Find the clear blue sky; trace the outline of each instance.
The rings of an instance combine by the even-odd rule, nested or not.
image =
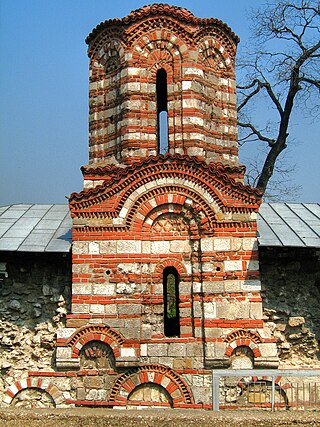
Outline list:
[[[0,0],[0,47],[1,51],[0,102],[0,205],[19,203],[64,203],[71,192],[82,190],[82,176],[79,168],[88,162],[88,61],[84,39],[98,23],[107,19],[126,16],[130,11],[148,4],[147,0],[124,0],[116,2],[109,0]],[[291,132],[299,143],[291,151],[291,158],[297,165],[295,181],[303,186],[299,202],[320,202],[320,172],[319,123],[311,124],[296,112]],[[264,3],[256,0],[175,0],[167,3],[185,7],[199,17],[215,17],[224,21],[240,36],[242,44],[248,39],[249,31],[246,9]],[[240,159],[250,158],[250,148]]]

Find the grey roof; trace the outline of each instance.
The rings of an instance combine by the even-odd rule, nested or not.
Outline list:
[[[260,246],[275,246],[298,247],[320,247],[320,204],[283,203],[263,203],[260,208],[258,218],[258,240]]]
[[[0,208],[0,251],[7,251],[44,252],[69,252],[71,245],[71,220],[68,206],[55,204],[47,205],[30,205],[21,204],[1,207]]]
[[[28,205],[20,204],[0,207],[0,251],[50,252],[69,252],[71,245],[71,221],[68,205]],[[260,209],[258,217],[258,240],[260,246],[316,247],[320,247],[320,204],[263,203]]]

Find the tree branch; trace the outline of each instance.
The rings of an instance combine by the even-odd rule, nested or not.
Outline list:
[[[254,127],[251,123],[248,123],[238,122],[238,124],[240,127],[247,128],[251,129],[252,133],[251,135],[253,134],[257,136],[258,139],[262,141],[267,142],[270,147],[271,147],[275,144],[275,140],[264,136],[265,135],[262,135],[260,131]]]

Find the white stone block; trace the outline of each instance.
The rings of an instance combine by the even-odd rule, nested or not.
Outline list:
[[[214,250],[217,251],[230,251],[231,249],[231,243],[230,238],[214,238],[213,245],[214,243]]]
[[[262,357],[266,358],[273,357],[277,357],[278,355],[277,348],[275,343],[263,343],[265,344],[260,344],[259,347],[261,354]]]
[[[89,313],[89,305],[87,304],[72,304],[72,312],[75,313]]]
[[[190,156],[202,156],[204,155],[204,151],[203,148],[197,147],[189,147],[187,150],[187,154]],[[194,139],[198,139],[200,140],[202,139],[200,134],[195,134],[197,135],[196,138],[192,138]]]
[[[118,241],[117,242],[117,253],[119,254],[130,253],[134,254],[141,253],[141,241],[135,240],[120,240]]]
[[[190,245],[188,241],[176,240],[174,240],[170,242],[170,252],[175,253],[189,253],[191,249]]]
[[[90,313],[95,314],[103,314],[105,313],[104,306],[105,305],[97,304],[91,304],[90,307]]]
[[[94,295],[111,295],[115,294],[115,288],[114,284],[93,284],[92,287],[92,291]]]
[[[11,403],[12,399],[9,395],[5,395],[2,400],[3,403],[9,405]]]
[[[72,349],[69,347],[57,347],[56,350],[56,357],[59,359],[66,359],[71,358],[72,353]]]
[[[201,240],[201,251],[204,252],[213,252],[213,239],[211,238],[204,238],[202,239]]]
[[[123,207],[120,212],[119,215],[119,217],[124,218],[126,217],[128,210],[127,208]]]
[[[72,245],[72,252],[75,254],[87,254],[88,252],[88,242],[73,242]]]
[[[168,254],[170,249],[170,242],[168,241],[152,241],[151,244],[151,253],[154,254]]]
[[[224,282],[223,280],[224,288],[225,292],[239,292],[241,289],[240,281],[238,280],[225,280]]]
[[[113,316],[117,315],[117,308],[116,304],[106,304],[105,307],[105,314],[108,315]]]
[[[215,350],[216,344],[217,343],[209,342],[207,343],[206,344],[206,356],[209,358],[214,358],[215,356],[215,352],[216,354]]]
[[[151,242],[149,241],[143,241],[141,242],[142,248],[142,253],[146,254],[150,254],[151,252]]]
[[[127,74],[130,76],[139,76],[140,74],[140,68],[134,67],[128,67],[127,70]]]
[[[57,332],[57,339],[66,339],[70,337],[71,337],[72,334],[76,332],[76,328],[62,328],[64,329],[59,329]]]
[[[244,250],[249,251],[256,250],[258,249],[257,244],[257,239],[255,238],[243,238],[243,243],[242,241],[243,248]]]
[[[202,69],[197,68],[193,67],[184,67],[183,70],[185,75],[197,75],[203,77],[204,73]]]
[[[92,293],[91,284],[72,284],[72,293],[75,295],[89,295]]]
[[[89,246],[88,253],[92,255],[95,254],[99,254],[100,252],[100,246],[98,242],[89,242]]]
[[[216,303],[214,302],[204,302],[204,315],[206,319],[212,319],[216,318]]]
[[[135,351],[135,349],[133,348],[121,348],[120,352],[121,356],[121,357],[125,358],[130,357],[134,357],[136,356]]]
[[[193,292],[196,293],[200,293],[202,289],[201,283],[197,282],[193,283]]]
[[[116,254],[117,248],[117,242],[113,240],[109,240],[111,241],[101,241],[100,244],[100,253],[103,254]]]
[[[190,89],[192,85],[192,81],[187,80],[189,81],[184,80],[183,82],[182,80],[182,90],[188,90]]]
[[[232,261],[230,260],[226,260],[228,261],[224,261],[224,270],[227,271],[241,271],[242,269],[242,261],[240,260],[236,260]]]
[[[249,291],[260,291],[261,289],[261,284],[260,280],[245,280],[241,286],[242,290]]]
[[[10,386],[9,389],[10,390],[13,395],[14,393],[14,395],[18,393],[19,390],[18,389],[16,385],[14,384]]]
[[[147,344],[141,344],[140,349],[140,353],[141,357],[146,357],[148,355],[147,350]]]

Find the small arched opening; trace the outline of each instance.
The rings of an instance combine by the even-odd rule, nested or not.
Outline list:
[[[142,405],[157,407],[173,407],[173,402],[172,398],[166,389],[162,386],[154,383],[149,382],[147,383],[141,384],[132,391],[128,397],[127,404],[129,406],[144,406]]]
[[[250,347],[246,346],[239,346],[234,349],[230,358],[230,361],[232,369],[253,369],[254,367],[254,354]]]
[[[115,359],[114,354],[110,346],[103,342],[99,341],[90,341],[81,348],[80,354],[80,363],[81,369],[115,369]]]

